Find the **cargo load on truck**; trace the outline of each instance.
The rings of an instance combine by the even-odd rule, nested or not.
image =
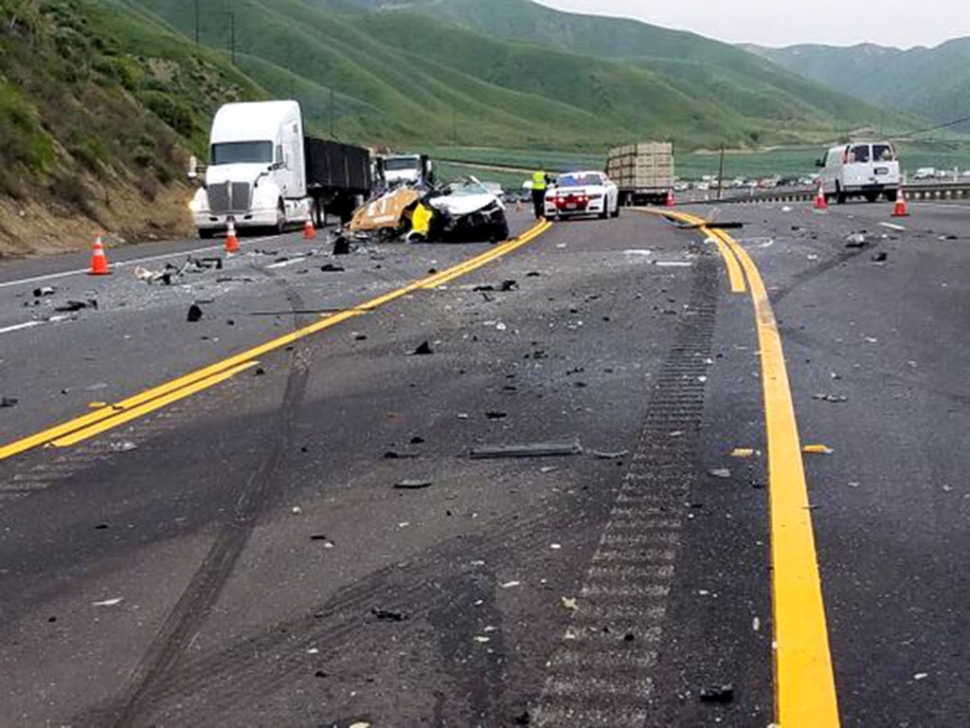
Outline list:
[[[675,173],[673,144],[668,142],[645,142],[613,148],[609,152],[607,158],[606,172],[619,188],[620,204],[626,206],[652,204],[664,204],[674,185]]]

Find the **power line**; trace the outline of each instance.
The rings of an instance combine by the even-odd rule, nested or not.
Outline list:
[[[959,125],[960,124],[970,122],[970,115],[959,119],[931,127],[915,130],[902,135],[895,136],[898,139],[904,139],[921,134],[944,129]]]

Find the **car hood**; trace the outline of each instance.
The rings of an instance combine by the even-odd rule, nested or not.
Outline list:
[[[428,202],[431,206],[440,211],[455,215],[466,215],[483,209],[495,204],[504,207],[497,196],[483,193],[481,194],[454,196],[444,196],[433,198]]]

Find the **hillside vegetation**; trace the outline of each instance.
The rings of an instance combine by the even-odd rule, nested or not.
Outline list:
[[[226,99],[260,97],[264,92],[214,54],[199,51],[138,8],[109,0],[8,0],[0,5],[0,224],[0,254],[21,252],[29,248],[78,244],[73,235],[83,236],[99,225],[124,234],[164,233],[187,227],[183,195],[172,195],[185,171],[186,148],[204,149],[205,128],[212,110]],[[27,242],[25,233],[42,238]]]
[[[918,47],[907,51],[867,44],[844,48],[819,45],[802,45],[779,49],[770,49],[751,46],[746,47],[782,67],[888,109],[905,111],[942,124],[958,119],[970,117],[970,37],[951,41],[932,49]],[[952,128],[956,131],[970,134],[970,121]]]

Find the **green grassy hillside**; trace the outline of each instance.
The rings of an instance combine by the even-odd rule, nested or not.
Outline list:
[[[186,150],[204,148],[205,129],[214,107],[230,98],[257,98],[266,94],[239,71],[229,66],[218,54],[196,48],[141,9],[118,0],[8,0],[0,6],[0,82],[0,198],[19,204],[22,213],[17,220],[0,219],[0,251],[14,249],[15,227],[22,224],[24,205],[41,203],[65,218],[80,217],[105,226],[138,228],[146,219],[120,224],[121,204],[128,209],[140,199],[149,204],[184,175]]]
[[[339,102],[336,111],[338,137],[352,140],[403,145],[452,142],[498,146],[532,145],[547,149],[599,149],[635,138],[662,137],[674,140],[681,149],[714,146],[750,146],[820,140],[866,124],[883,115],[874,108],[827,90],[731,46],[630,21],[589,18],[553,11],[525,0],[439,0],[406,4],[356,0],[238,0],[233,6],[240,65],[279,97],[294,92],[311,110],[318,129],[328,127],[330,87],[337,91]],[[137,0],[188,35],[195,33],[194,0]],[[202,4],[201,42],[225,50],[229,40],[227,5]],[[259,75],[251,62],[257,59],[268,64]],[[421,12],[433,5],[434,15]]]
[[[819,45],[803,45],[780,49],[749,48],[780,66],[889,109],[902,110],[942,124],[970,116],[970,38],[955,39],[936,48],[915,48],[907,51],[868,44],[845,48]],[[955,131],[970,133],[970,122],[954,127]]]

